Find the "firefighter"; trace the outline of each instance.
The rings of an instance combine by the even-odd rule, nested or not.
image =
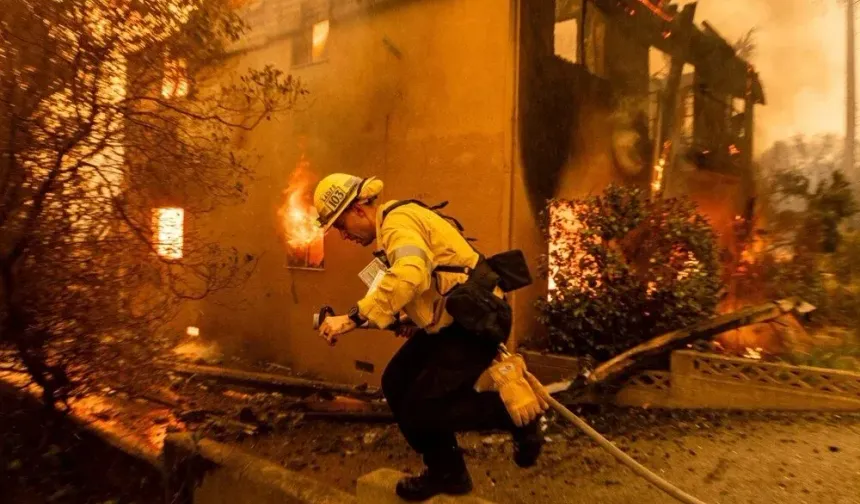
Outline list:
[[[378,201],[384,183],[373,177],[365,179],[345,174],[332,174],[320,181],[313,195],[322,230],[336,229],[344,239],[366,247],[377,241],[377,255],[389,265],[378,285],[352,307],[347,315],[327,317],[320,327],[320,335],[333,345],[338,337],[362,325],[383,329],[399,325],[405,312],[414,330],[399,329],[395,332],[408,338],[387,365],[381,379],[382,390],[403,435],[411,447],[422,456],[426,469],[419,475],[405,478],[398,482],[395,492],[406,501],[422,501],[441,493],[456,495],[471,492],[472,482],[455,436],[456,431],[502,429],[513,433],[515,463],[522,468],[534,465],[541,450],[539,419],[545,408],[521,379],[510,379],[496,365],[496,387],[481,387],[476,385],[497,357],[498,344],[464,329],[446,309],[444,295],[470,278],[467,272],[476,269],[480,256],[448,218],[416,201]],[[503,296],[497,288],[493,293],[498,301]],[[504,328],[504,339],[510,331],[509,325]]]

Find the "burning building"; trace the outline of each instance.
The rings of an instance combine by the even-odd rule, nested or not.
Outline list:
[[[510,248],[524,249],[534,268],[547,247],[538,223],[547,198],[573,198],[596,192],[613,182],[651,188],[659,195],[690,194],[718,226],[745,212],[752,197],[750,178],[754,105],[765,103],[756,73],[711,26],[693,24],[694,5],[680,10],[664,2],[641,0],[373,0],[259,0],[240,3],[252,31],[233,51],[236,68],[273,64],[302,79],[311,93],[308,103],[285,119],[265,123],[236,143],[253,148],[262,155],[246,204],[211,219],[225,243],[261,258],[256,275],[243,288],[202,302],[193,311],[201,315],[181,326],[194,325],[229,351],[245,351],[332,379],[375,382],[380,374],[364,375],[373,365],[378,372],[401,341],[386,332],[348,334],[333,351],[311,328],[311,315],[325,302],[344,312],[366,291],[356,275],[373,256],[330,235],[322,240],[305,226],[310,217],[307,202],[316,179],[332,171],[377,176],[386,182],[385,199],[417,198],[431,203],[450,200],[446,212],[457,217],[487,255]],[[515,332],[522,341],[539,330],[532,311],[535,299],[546,294],[546,284],[538,284],[515,294]]]

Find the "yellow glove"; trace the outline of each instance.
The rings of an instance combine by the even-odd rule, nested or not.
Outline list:
[[[534,391],[524,377],[525,364],[521,356],[513,355],[504,358],[490,366],[479,378],[474,388],[479,392],[488,391],[498,391],[505,406],[516,426],[521,427],[531,422],[548,408],[548,404],[539,396]]]

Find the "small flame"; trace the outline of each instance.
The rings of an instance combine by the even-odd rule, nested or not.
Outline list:
[[[741,152],[735,144],[731,144],[728,148],[730,155],[737,155]]]
[[[663,183],[665,168],[671,145],[671,141],[666,141],[663,146],[663,150],[660,158],[654,169],[653,180],[651,185],[652,195],[657,195],[663,188]]]
[[[200,333],[200,331],[199,327],[192,326],[188,326],[186,330],[186,335],[190,337],[199,337]]]
[[[179,259],[183,258],[184,212],[183,208],[159,208],[154,210],[153,222],[155,241],[154,245],[158,255],[167,259]]]

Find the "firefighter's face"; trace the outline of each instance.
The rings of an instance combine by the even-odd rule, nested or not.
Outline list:
[[[342,213],[332,226],[340,233],[342,239],[356,243],[363,246],[368,246],[372,244],[376,237],[376,230],[375,223],[371,217],[367,207],[359,203],[355,203]]]

